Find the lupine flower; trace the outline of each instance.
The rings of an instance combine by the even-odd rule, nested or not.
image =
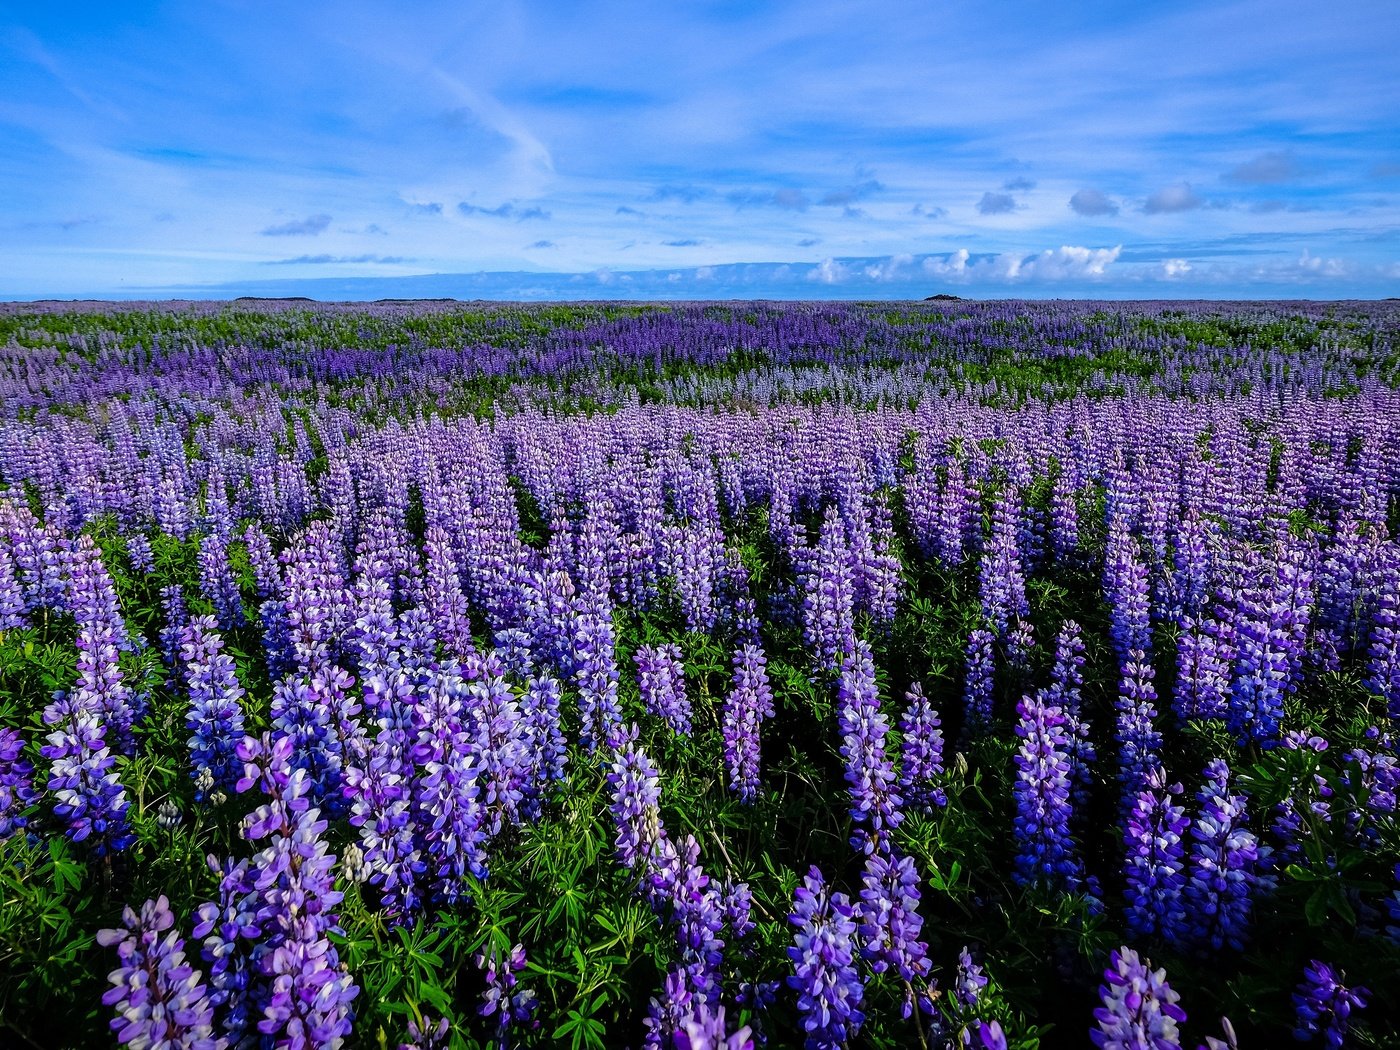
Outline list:
[[[1154,726],[1156,693],[1153,683],[1154,671],[1141,650],[1131,650],[1124,664],[1119,693],[1115,703],[1117,714],[1117,737],[1120,748],[1119,773],[1122,800],[1125,807],[1130,806],[1143,786],[1147,784],[1160,765],[1161,736]]]
[[[835,667],[846,653],[851,652],[855,642],[854,615],[855,583],[846,531],[837,508],[828,507],[816,548],[809,555],[810,564],[800,573],[804,590],[802,611],[805,641],[816,661],[823,667]]]
[[[531,989],[517,989],[518,975],[526,966],[526,957],[523,945],[516,944],[505,960],[499,960],[493,950],[478,955],[476,961],[478,967],[484,969],[487,991],[478,1012],[481,1016],[495,1019],[494,1039],[498,1050],[506,1050],[510,1047],[512,1030],[520,1027],[537,1028],[539,1023],[532,1017],[540,1002]]]
[[[901,765],[898,783],[899,793],[908,805],[923,807],[947,805],[946,793],[935,782],[943,771],[943,736],[938,716],[925,695],[920,684],[915,682],[906,694],[907,705],[900,722],[901,740]]]
[[[1017,812],[1013,832],[1017,845],[1016,880],[1025,884],[1044,883],[1053,886],[1075,886],[1079,881],[1080,867],[1068,825],[1071,819],[1069,744],[1062,710],[1038,695],[1025,697],[1018,706],[1019,719],[1015,732],[1022,742],[1017,752],[1014,791]]]
[[[1189,822],[1183,807],[1172,800],[1183,791],[1180,785],[1166,785],[1164,772],[1155,769],[1143,785],[1126,819],[1124,828],[1127,923],[1129,931],[1138,936],[1161,935],[1170,942],[1183,936],[1186,916],[1182,906],[1184,855],[1183,835]]]
[[[106,743],[104,725],[98,716],[75,694],[57,699],[47,706],[43,714],[44,723],[54,728],[40,754],[52,762],[46,791],[54,798],[55,815],[66,827],[66,835],[75,842],[89,842],[93,855],[98,857],[125,849],[134,838],[127,821],[128,799],[114,769],[115,761]]]
[[[990,981],[979,964],[974,961],[965,945],[960,951],[957,970],[953,985],[953,996],[962,1007],[971,1009],[976,1006],[983,991]]]
[[[798,992],[798,1006],[806,1036],[806,1050],[840,1050],[858,1030],[865,1017],[860,1008],[864,987],[855,963],[857,926],[852,905],[845,894],[829,891],[820,871],[814,865],[795,892],[794,908],[788,919],[797,929],[793,944],[787,950],[795,971],[788,979],[789,986]]]
[[[660,645],[639,647],[634,657],[638,670],[638,685],[643,705],[650,714],[663,720],[678,735],[689,736],[691,732],[691,705],[687,695],[680,647],[671,642]]]
[[[121,928],[100,930],[96,938],[99,945],[116,948],[120,965],[108,977],[113,987],[103,995],[103,1004],[116,1007],[117,1017],[109,1023],[119,1043],[139,1047],[158,1047],[185,1050],[214,1050],[222,1045],[213,1034],[213,1007],[200,972],[185,963],[184,940],[173,928],[175,922],[165,895],[142,905],[139,914],[129,907],[124,909]]]
[[[1164,969],[1152,970],[1149,962],[1139,959],[1138,953],[1126,946],[1112,952],[1109,966],[1104,971],[1105,984],[1100,987],[1101,1007],[1093,1012],[1098,1028],[1090,1030],[1090,1037],[1095,1046],[1107,1050],[1180,1050],[1177,1024],[1186,1020],[1186,1013],[1177,1005],[1180,996],[1169,987]]]
[[[635,742],[637,733],[634,727],[624,733],[612,761],[607,777],[611,790],[610,808],[616,833],[615,844],[619,861],[627,868],[634,868],[642,857],[649,852],[659,836],[659,805],[660,793],[659,776],[649,757]]]
[[[1187,880],[1184,893],[1193,941],[1217,951],[1226,946],[1241,949],[1249,926],[1254,891],[1260,880],[1258,870],[1266,850],[1245,826],[1245,797],[1229,794],[1229,767],[1219,758],[1206,765],[1205,784],[1197,796],[1201,809],[1191,828],[1192,845],[1187,865]]]
[[[760,742],[762,721],[774,717],[773,698],[766,671],[766,661],[763,651],[756,646],[745,645],[733,654],[733,685],[723,705],[721,721],[725,762],[731,788],[742,801],[749,802],[756,796],[760,781]]]
[[[913,1009],[912,982],[928,975],[932,964],[927,955],[927,944],[918,938],[924,922],[919,914],[919,875],[912,857],[876,852],[867,857],[860,903],[857,908],[864,954],[877,974],[890,970],[905,983],[906,988],[903,1016],[909,1017]]]
[[[1152,648],[1147,571],[1139,556],[1137,542],[1128,530],[1126,518],[1114,518],[1110,528],[1104,570],[1104,591],[1111,610],[1111,636],[1119,659],[1126,662],[1135,649],[1147,654]]]
[[[36,801],[36,795],[33,786],[33,765],[23,757],[24,742],[19,730],[0,727],[0,843],[22,829],[28,824],[24,811]]]
[[[1333,1050],[1340,1050],[1344,1045],[1352,1013],[1366,1007],[1370,990],[1360,986],[1348,987],[1341,982],[1342,974],[1327,964],[1313,959],[1304,970],[1304,977],[1293,996],[1296,1015],[1295,1037],[1300,1041],[1308,1041],[1320,1033],[1325,1044]]]
[[[883,847],[889,833],[902,821],[902,800],[895,788],[896,775],[885,745],[890,724],[880,710],[874,666],[868,642],[858,640],[854,652],[843,660],[838,687],[837,715],[842,737],[840,752],[845,764],[845,776],[850,790],[852,819],[858,826],[852,842],[868,851]]]
[[[435,1024],[428,1019],[429,1015],[424,1015],[421,1025],[411,1018],[407,1025],[408,1041],[399,1044],[398,1050],[448,1050],[450,1026],[447,1017],[439,1017]]]
[[[193,619],[182,629],[180,655],[190,702],[186,723],[192,734],[190,739],[192,774],[199,783],[201,772],[208,770],[208,789],[202,783],[196,794],[197,801],[204,801],[206,792],[211,789],[230,791],[242,773],[242,764],[235,752],[244,735],[243,715],[239,702],[244,693],[238,682],[233,661],[222,649],[222,640],[216,630],[213,617],[201,616]]]
[[[982,558],[980,570],[980,591],[983,614],[992,626],[995,637],[1003,637],[1009,629],[1013,617],[1028,617],[1030,610],[1025,591],[1025,579],[1018,542],[1017,522],[1019,517],[1020,495],[1014,486],[1007,485],[998,495],[993,507],[990,540]]]
[[[991,632],[979,628],[970,633],[967,651],[967,667],[964,693],[967,725],[969,733],[977,736],[991,726],[993,714],[994,663],[993,643],[995,639]]]
[[[676,1050],[754,1050],[755,1042],[750,1027],[745,1025],[731,1032],[727,1029],[724,1005],[713,1006],[692,1001],[692,1009],[681,1018],[672,1037],[672,1047]]]

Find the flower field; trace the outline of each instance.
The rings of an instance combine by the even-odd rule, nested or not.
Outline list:
[[[242,303],[0,306],[0,1045],[178,1047],[958,1048],[1400,1046],[1400,544],[1400,304],[936,303],[527,306]]]

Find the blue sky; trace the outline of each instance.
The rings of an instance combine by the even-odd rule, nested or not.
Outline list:
[[[915,297],[944,291],[975,297],[1366,297],[1400,295],[1400,7],[1394,0],[1132,3],[818,3],[232,3],[6,4],[0,8],[0,297],[303,294],[324,298],[429,294],[521,298]]]

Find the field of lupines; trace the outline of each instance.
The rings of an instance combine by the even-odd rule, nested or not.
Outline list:
[[[1400,761],[1400,306],[1392,304],[724,304],[680,306],[234,303],[0,307],[0,1044],[7,1046],[744,1048],[1247,1047],[1400,1046]]]

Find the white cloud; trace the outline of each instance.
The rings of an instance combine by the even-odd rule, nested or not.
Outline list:
[[[846,280],[850,275],[848,268],[837,260],[828,257],[815,267],[808,274],[808,280],[825,284],[838,284]]]
[[[1149,196],[1144,203],[1143,210],[1149,214],[1161,214],[1182,212],[1202,207],[1205,203],[1194,191],[1188,183],[1183,182],[1159,190]]]
[[[924,259],[921,265],[925,273],[931,276],[942,276],[961,277],[967,273],[970,254],[966,248],[961,248],[945,257],[929,256]]]
[[[1113,264],[1121,252],[1123,246],[1119,245],[1111,248],[1091,248],[1079,246],[1062,246],[1022,258],[1014,265],[1009,265],[1008,277],[1051,281],[1102,277],[1109,266]]]
[[[1171,258],[1163,261],[1160,265],[1159,273],[1162,278],[1170,280],[1179,278],[1191,272],[1193,267],[1187,260],[1180,258]]]

